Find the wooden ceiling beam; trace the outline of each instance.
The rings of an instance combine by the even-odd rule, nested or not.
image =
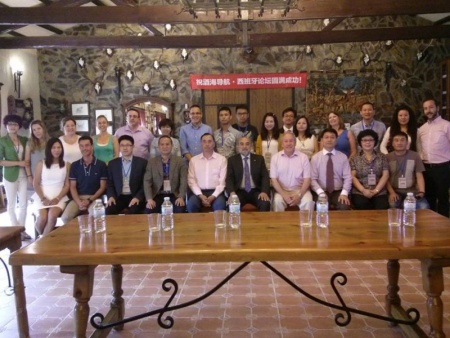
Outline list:
[[[198,18],[194,19],[193,15],[180,5],[158,5],[156,6],[113,6],[91,7],[78,7],[68,11],[61,7],[53,6],[22,8],[3,8],[0,12],[0,25],[35,24],[109,24],[117,24],[136,23],[140,24],[191,23],[200,23],[211,22],[222,23],[239,21],[236,11],[220,11],[220,18],[216,18],[216,13],[212,10],[208,12],[195,12]],[[284,15],[284,10],[277,10],[265,11],[263,16],[259,17],[259,9],[249,11],[248,20],[253,22],[262,21],[299,20],[312,19],[373,16],[394,15],[410,15],[436,13],[450,13],[450,1],[446,0],[421,1],[399,0],[378,0],[375,6],[372,0],[359,0],[356,6],[354,0],[306,0],[297,2],[301,8],[294,8]]]
[[[186,36],[167,36],[163,37],[157,36],[94,36],[89,37],[81,36],[68,36],[0,38],[0,49],[51,48],[171,48],[233,48],[244,47],[241,35],[226,35]],[[248,35],[248,47],[264,47],[298,45],[312,45],[328,43],[342,43],[372,41],[401,40],[441,38],[450,38],[450,25],[442,26],[428,26],[347,30],[318,31],[253,34]]]

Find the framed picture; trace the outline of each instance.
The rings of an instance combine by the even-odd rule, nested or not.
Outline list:
[[[97,120],[98,116],[103,115],[106,117],[109,123],[113,123],[113,109],[111,108],[98,108],[100,109],[95,109],[95,117]]]
[[[85,118],[87,119],[77,119],[76,122],[76,128],[77,132],[88,133],[90,132],[89,123],[89,118]]]
[[[72,115],[73,116],[89,116],[89,104],[88,102],[85,102],[81,103],[72,103],[71,107]]]

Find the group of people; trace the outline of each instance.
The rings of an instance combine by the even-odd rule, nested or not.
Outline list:
[[[103,115],[97,118],[98,134],[92,137],[76,135],[76,121],[70,116],[61,121],[62,137],[50,138],[43,123],[38,120],[31,122],[31,139],[17,135],[22,123],[20,116],[6,115],[3,122],[8,134],[0,139],[0,157],[11,225],[24,225],[27,211],[27,185],[34,187],[33,204],[37,211],[36,229],[41,235],[52,231],[59,216],[65,223],[93,207],[93,201],[107,194],[106,214],[160,212],[164,197],[169,197],[174,207],[174,212],[199,212],[208,208],[215,210],[226,209],[227,199],[236,194],[243,205],[250,204],[260,211],[283,211],[289,207],[310,205],[321,193],[328,196],[331,207],[338,210],[357,209],[385,209],[389,207],[400,207],[407,192],[415,192],[418,208],[431,208],[448,217],[449,213],[450,161],[450,123],[439,116],[439,106],[433,98],[423,100],[423,109],[427,122],[418,129],[413,111],[405,105],[399,106],[394,113],[391,125],[387,130],[382,122],[374,120],[374,105],[369,102],[362,104],[360,112],[362,119],[347,130],[340,115],[333,112],[328,114],[328,125],[317,137],[312,133],[307,116],[298,116],[294,108],[286,108],[282,113],[283,126],[279,127],[276,115],[272,113],[264,114],[260,131],[249,123],[249,108],[243,104],[236,107],[237,124],[232,124],[233,114],[229,107],[221,107],[218,112],[219,129],[213,132],[211,127],[202,122],[203,113],[198,105],[191,106],[189,111],[190,123],[180,127],[179,140],[173,137],[174,125],[168,118],[159,123],[161,134],[158,138],[141,125],[139,109],[129,108],[126,115],[126,125],[118,129],[114,136],[107,132],[108,120]],[[22,239],[29,239],[28,235],[23,232]],[[17,200],[19,216],[15,216]]]

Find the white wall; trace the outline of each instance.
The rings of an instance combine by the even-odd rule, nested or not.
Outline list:
[[[21,78],[21,99],[31,98],[33,102],[34,114],[34,119],[40,119],[41,115],[38,68],[37,55],[36,50],[0,50],[0,82],[4,84],[1,89],[1,105],[0,109],[1,115],[1,135],[5,134],[5,129],[2,122],[4,116],[8,113],[7,106],[7,98],[10,94],[17,98],[17,94],[14,90],[14,80],[12,68],[14,63],[19,64],[23,74]],[[28,133],[22,130],[21,134]]]

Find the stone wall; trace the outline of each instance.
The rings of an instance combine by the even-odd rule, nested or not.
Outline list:
[[[47,49],[38,51],[42,116],[52,134],[57,134],[61,117],[70,114],[70,103],[90,101],[91,117],[96,108],[114,107],[116,128],[125,123],[119,104],[144,94],[141,88],[146,81],[152,86],[148,96],[156,96],[174,104],[176,125],[182,124],[184,104],[201,103],[201,92],[190,90],[189,75],[197,73],[258,73],[308,71],[311,77],[320,76],[327,78],[349,74],[356,76],[373,76],[377,83],[375,92],[371,94],[377,107],[377,117],[389,122],[395,103],[406,102],[419,112],[421,98],[426,92],[438,96],[440,83],[440,62],[450,56],[450,40],[420,40],[394,41],[392,45],[387,45],[385,41],[358,43],[312,45],[312,52],[305,45],[265,48],[253,48],[257,55],[250,63],[243,56],[243,49],[189,49],[186,61],[181,56],[181,49],[121,49],[108,56],[103,49]],[[391,18],[358,18],[345,20],[334,29],[405,26],[422,19],[406,16]],[[67,31],[66,34],[81,35],[127,35],[147,34],[143,27],[130,25],[111,26],[105,25],[90,26],[82,25]],[[249,25],[250,33],[301,31],[307,29],[321,30],[323,23],[317,19],[293,23],[287,22],[255,23]],[[238,25],[211,24],[207,25],[176,25],[169,34],[178,35],[202,34],[241,34]],[[296,109],[311,114],[321,108],[308,103],[305,90],[295,90]],[[119,99],[115,67],[120,67],[124,73],[129,69],[135,71],[135,77],[130,83],[122,76],[122,92]],[[77,61],[81,55],[86,59],[85,69],[80,68]],[[96,82],[102,83],[102,92],[98,95],[93,88]],[[170,79],[174,79],[178,87],[173,91],[169,85]],[[152,67],[155,59],[162,65],[157,71]],[[349,113],[357,117],[358,109],[355,105]],[[370,57],[369,65],[364,65],[365,53]],[[339,56],[343,62],[336,62]],[[95,126],[93,117],[91,127]],[[422,53],[419,61],[418,53]]]

